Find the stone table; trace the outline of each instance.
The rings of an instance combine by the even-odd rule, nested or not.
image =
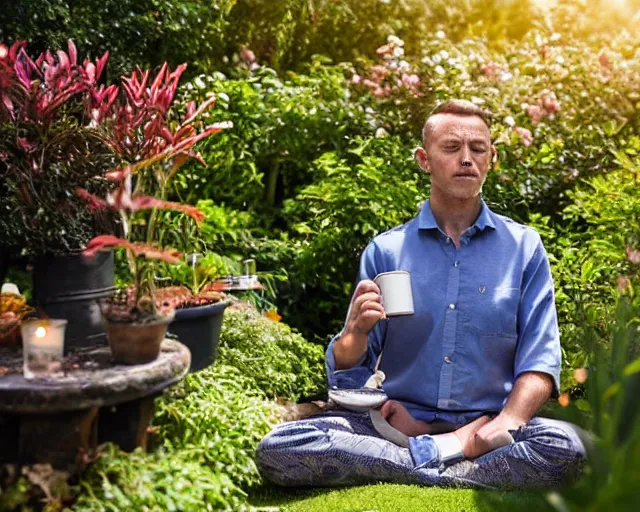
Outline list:
[[[63,364],[64,376],[56,378],[25,380],[21,372],[22,352],[3,349],[0,353],[0,453],[0,463],[16,463],[20,464],[49,463],[56,469],[72,472],[82,469],[95,452],[97,445],[110,440],[129,452],[139,446],[146,448],[148,427],[152,418],[154,400],[164,388],[181,380],[187,374],[190,364],[190,351],[178,341],[166,339],[162,343],[159,358],[147,364],[127,366],[113,364],[109,347],[80,349],[68,355]]]

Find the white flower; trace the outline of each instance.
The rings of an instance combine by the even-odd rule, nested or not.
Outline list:
[[[559,64],[564,64],[565,60],[561,55],[558,55],[555,60]]]
[[[508,116],[504,118],[504,123],[509,126],[511,127],[515,126],[515,121],[513,117],[512,116]]]
[[[411,71],[411,67],[409,63],[405,60],[401,60],[398,64],[398,70],[401,72],[409,72]]]
[[[440,55],[444,60],[448,59],[449,55],[449,54],[446,50],[442,50],[440,51]]]
[[[436,38],[442,39],[446,37],[445,32],[441,30],[440,30],[435,33]]]
[[[375,137],[380,138],[378,137],[383,137],[388,135],[388,133],[384,128],[380,127],[376,130],[375,135]]]
[[[475,96],[471,96],[470,100],[474,103],[480,105],[485,103],[485,100],[481,98]]]
[[[389,44],[391,44],[397,46],[404,46],[404,41],[394,35],[389,35],[387,40]]]
[[[397,58],[404,56],[404,52],[405,53],[403,48],[399,46],[398,46],[394,48],[393,52],[393,56]]]
[[[438,54],[434,54],[431,59],[435,64],[439,64],[440,63],[442,59],[440,55]]]
[[[444,75],[445,73],[445,71],[443,67],[439,65],[435,67],[435,72],[440,75]]]
[[[505,82],[510,80],[514,77],[513,76],[510,72],[502,72],[499,77],[500,81]]]
[[[231,121],[224,121],[222,122],[218,122],[211,125],[206,128],[224,129],[233,128],[233,122]]]

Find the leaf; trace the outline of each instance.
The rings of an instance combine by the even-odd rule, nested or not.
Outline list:
[[[623,375],[626,377],[633,375],[639,372],[640,372],[640,358],[639,358],[627,365],[623,370]]]
[[[606,390],[602,395],[602,400],[603,402],[608,400],[614,397],[620,392],[621,388],[621,385],[618,381],[610,386]]]

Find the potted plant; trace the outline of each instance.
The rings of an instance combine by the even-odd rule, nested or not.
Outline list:
[[[34,262],[33,293],[36,304],[47,316],[69,319],[68,338],[72,345],[77,340],[82,343],[92,336],[99,337],[102,330],[95,300],[114,292],[112,255],[105,254],[89,263],[80,257],[80,251],[96,233],[117,232],[117,219],[107,211],[93,212],[88,210],[84,202],[72,192],[82,185],[94,194],[104,195],[110,187],[109,181],[92,179],[117,163],[117,156],[98,135],[93,114],[96,106],[107,104],[114,98],[115,88],[98,85],[108,57],[108,52],[94,62],[86,59],[80,64],[74,43],[69,41],[67,51],[45,52],[33,59],[26,53],[26,42],[17,42],[10,47],[0,44],[0,282],[11,258],[27,256]]]
[[[171,210],[183,212],[199,222],[203,215],[193,206],[167,201],[170,182],[180,167],[190,158],[203,159],[191,150],[195,143],[227,127],[228,123],[212,124],[198,132],[197,128],[200,118],[213,103],[212,97],[197,108],[193,101],[188,104],[182,120],[176,118],[177,110],[172,108],[179,78],[186,66],[182,65],[170,73],[166,63],[151,81],[150,72],[134,71],[129,78],[123,78],[123,100],[113,102],[94,115],[103,131],[103,139],[126,163],[102,176],[115,187],[102,199],[80,187],[75,193],[86,200],[92,210],[112,210],[118,212],[124,233],[123,238],[110,235],[99,236],[90,241],[83,254],[91,258],[100,252],[118,247],[125,249],[134,284],[104,303],[102,312],[110,345],[116,362],[131,364],[147,362],[156,358],[168,325],[174,318],[176,305],[184,301],[184,293],[178,290],[158,296],[155,281],[159,261],[175,264],[181,262],[178,250],[162,248],[163,233],[160,210]]]
[[[158,295],[161,300],[165,297],[183,297],[176,305],[175,318],[169,326],[169,331],[190,349],[192,355],[190,371],[198,371],[212,364],[216,358],[224,312],[230,302],[220,287],[215,283],[215,279],[230,272],[233,262],[213,252],[201,253],[191,253],[186,255],[180,265],[171,266],[165,279],[183,284],[176,286],[169,286],[158,289]],[[189,245],[193,247],[193,241]]]

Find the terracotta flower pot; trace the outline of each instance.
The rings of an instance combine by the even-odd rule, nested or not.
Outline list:
[[[149,363],[159,356],[161,342],[164,338],[169,324],[174,318],[174,311],[170,314],[153,322],[137,323],[115,322],[105,320],[105,328],[112,354],[115,363],[129,365]]]

